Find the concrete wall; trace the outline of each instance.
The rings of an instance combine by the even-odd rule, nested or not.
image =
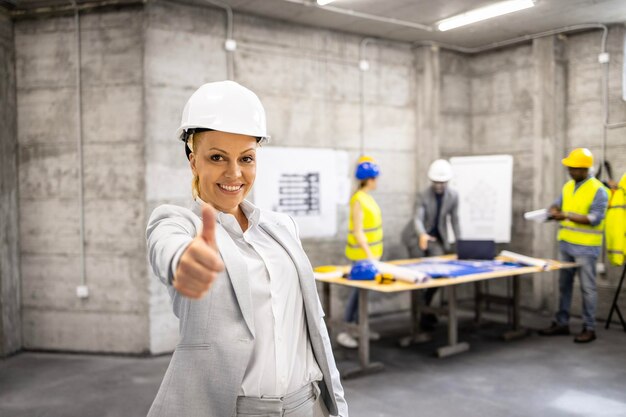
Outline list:
[[[473,119],[472,107],[473,101],[473,78],[470,71],[470,60],[464,55],[447,51],[441,51],[441,81],[440,116],[442,121],[440,131],[440,157],[447,159],[454,156],[468,155],[472,153],[473,145],[472,123]],[[428,185],[424,170],[424,185]]]
[[[20,309],[21,304],[20,293],[18,231],[18,192],[17,169],[16,106],[15,59],[13,24],[4,9],[0,6],[0,104],[0,172],[0,357],[13,353],[22,346],[21,335],[22,331]]]
[[[469,150],[469,154],[479,155],[498,154],[510,154],[514,156],[513,207],[513,228],[510,249],[518,251],[522,251],[530,246],[530,238],[528,229],[522,219],[523,212],[532,209],[532,185],[533,91],[533,68],[532,49],[530,45],[523,45],[500,51],[496,51],[473,56],[469,60],[471,91],[472,132]]]
[[[144,232],[148,214],[160,203],[189,204],[191,176],[182,146],[173,138],[185,101],[200,84],[226,78],[226,55],[222,48],[225,31],[223,10],[155,1],[142,7],[92,12],[81,17],[82,110],[77,109],[75,71],[78,64],[72,16],[15,22],[20,230],[20,244],[24,347],[34,349],[158,353],[171,350],[177,340],[177,323],[163,287],[146,267]],[[568,148],[585,145],[597,152],[602,134],[598,68],[594,61],[600,36],[594,32],[559,40],[552,38],[471,57],[428,47],[412,50],[407,44],[375,41],[366,47],[371,69],[365,73],[365,153],[377,158],[383,171],[375,195],[384,213],[385,244],[390,257],[399,257],[399,232],[412,213],[415,193],[428,184],[425,174],[430,162],[438,157],[508,153],[515,155],[512,250],[554,256],[554,230],[530,228],[520,219],[523,212],[551,202],[566,176],[557,161]],[[360,147],[358,62],[360,37],[235,13],[234,36],[239,45],[234,57],[234,79],[256,91],[266,107],[273,146],[334,148],[348,152],[351,163],[358,157]],[[86,301],[75,298],[75,287],[80,284],[80,257],[77,130],[79,118],[83,121],[87,281],[91,295]],[[342,263],[348,208],[338,205],[339,231],[333,238],[305,240],[304,246],[313,264]],[[524,305],[549,309],[554,292],[553,280],[524,281]],[[620,85],[623,39],[623,27],[610,31],[611,86]],[[624,167],[626,152],[623,131],[610,131],[607,151],[616,167]],[[373,296],[373,313],[407,309],[409,296]],[[612,121],[626,118],[616,87],[611,88]],[[340,316],[348,291],[338,290],[333,293],[333,315]],[[601,303],[604,307],[617,271],[611,269],[608,280],[601,281]],[[493,292],[505,291],[503,284],[493,284]],[[11,136],[2,136],[4,147]]]
[[[81,58],[79,64],[75,38],[74,17],[59,17],[15,22],[18,115],[20,232],[24,348],[138,353],[148,350],[148,278],[146,269],[144,236],[145,225],[143,115],[143,9],[121,10],[81,15]],[[83,125],[86,279],[90,292],[89,299],[81,300],[75,296],[75,287],[81,284],[80,261],[78,154],[78,117]],[[82,110],[77,108],[76,65],[82,70]]]

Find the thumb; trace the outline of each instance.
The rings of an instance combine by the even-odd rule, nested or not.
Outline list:
[[[216,218],[217,214],[215,210],[212,206],[208,204],[204,204],[202,208],[202,214],[203,226],[201,236],[205,242],[212,246],[216,246],[215,236]]]

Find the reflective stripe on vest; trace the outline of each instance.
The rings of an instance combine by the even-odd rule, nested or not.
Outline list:
[[[625,189],[619,188],[612,192],[605,223],[606,225],[606,240],[607,258],[612,265],[620,266],[624,264],[626,248],[626,202]]]
[[[562,211],[582,215],[588,215],[597,191],[604,186],[600,181],[592,177],[587,180],[575,190],[575,181],[571,180],[566,183],[562,190]],[[565,241],[574,244],[586,246],[601,246],[603,237],[604,222],[594,226],[576,223],[569,220],[565,220],[560,223],[560,229],[558,233],[558,240]]]
[[[362,227],[371,252],[374,257],[381,258],[383,251],[383,241],[382,218],[381,210],[372,196],[365,192],[361,191],[357,191],[352,197],[350,201],[349,231],[345,250],[345,254],[347,258],[354,261],[367,259],[366,253],[359,245],[353,233],[354,227],[352,222],[353,216],[352,208],[355,201],[359,201],[363,215],[363,222]]]

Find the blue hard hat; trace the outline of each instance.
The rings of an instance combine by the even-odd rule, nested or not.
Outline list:
[[[351,269],[349,278],[353,280],[374,280],[378,272],[377,268],[371,261],[367,260],[359,261],[354,263]]]
[[[375,163],[367,161],[368,162],[363,162],[358,165],[356,171],[355,175],[357,179],[362,180],[372,178],[376,178],[380,173],[379,167]]]

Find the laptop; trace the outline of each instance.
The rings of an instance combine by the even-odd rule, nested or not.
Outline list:
[[[457,255],[459,260],[464,260],[468,259],[475,260],[492,260],[495,258],[496,250],[495,242],[492,240],[457,240]]]

